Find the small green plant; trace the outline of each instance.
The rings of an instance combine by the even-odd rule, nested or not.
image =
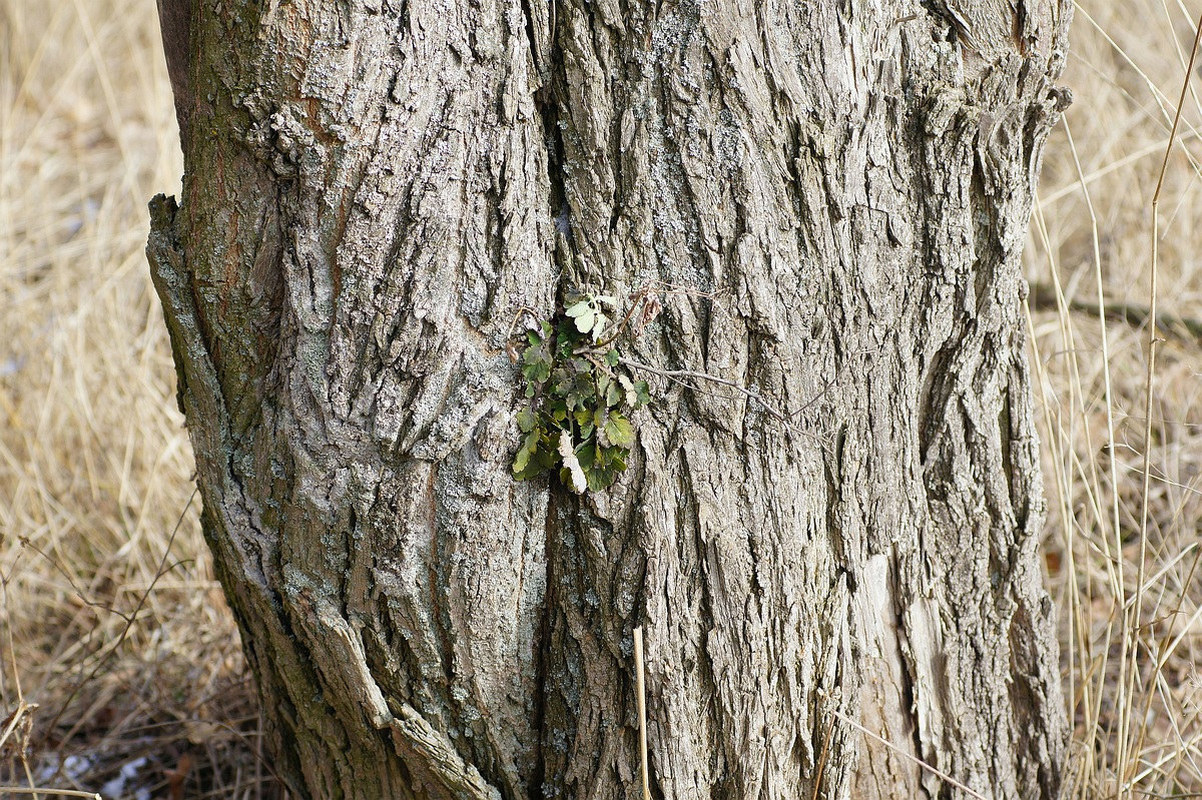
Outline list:
[[[524,438],[512,464],[515,477],[524,481],[555,470],[563,483],[577,493],[608,488],[626,468],[626,458],[634,441],[634,430],[628,415],[650,401],[646,382],[632,378],[613,345],[626,320],[607,331],[615,299],[605,295],[590,295],[575,301],[553,323],[540,319],[525,335],[526,343],[518,358],[530,405],[520,411],[516,419]]]

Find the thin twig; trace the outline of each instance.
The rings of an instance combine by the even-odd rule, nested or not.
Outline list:
[[[636,701],[639,725],[639,740],[642,794],[644,800],[651,800],[649,784],[648,749],[647,745],[644,671],[643,656],[643,632],[641,626],[635,628],[633,632],[636,679]]]
[[[23,706],[25,704],[20,677],[20,672],[16,657],[12,618],[7,612],[5,616],[6,621],[5,630],[7,641],[8,654],[12,664],[14,688],[16,692],[18,703]],[[3,601],[3,606],[6,611],[12,606],[8,594],[8,587],[9,577],[0,572],[0,597]],[[0,696],[7,702],[7,692],[0,692]],[[0,690],[4,685],[0,683]]]
[[[772,406],[759,394],[733,381],[705,373],[683,370],[663,370],[622,357],[619,362],[628,367],[662,377],[672,379],[682,379],[703,380],[731,388],[742,394],[787,427],[793,429],[792,420]]]
[[[30,704],[20,699],[17,706],[8,716],[5,721],[7,723],[3,732],[0,736],[0,755],[9,752],[22,753],[28,748],[28,732],[31,725],[31,714],[40,706],[36,704]],[[17,740],[15,744],[7,745],[10,737]],[[22,734],[15,733],[23,728]]]
[[[1085,184],[1084,174],[1068,122],[1064,126],[1069,146],[1081,185],[1091,223],[1092,252],[1097,296],[1097,313],[1101,334],[1101,359],[1105,400],[1107,448],[1111,481],[1112,530],[1117,558],[1116,563],[1117,587],[1120,603],[1125,604],[1124,560],[1122,555],[1121,527],[1117,476],[1118,472],[1115,442],[1114,404],[1110,365],[1109,333],[1107,325],[1106,302],[1102,270],[1097,217],[1088,188]],[[1127,651],[1124,647],[1120,657],[1118,684],[1122,685],[1127,666]],[[1119,697],[1119,718],[1129,713],[1130,697]],[[1099,503],[1103,500],[1099,486]],[[1133,660],[1130,669],[1136,669]]]
[[[1146,564],[1150,495],[1153,395],[1156,353],[1158,341],[1156,326],[1152,325],[1148,347],[1148,360],[1145,391],[1145,415],[1143,473],[1141,500],[1140,550],[1136,589],[1136,602],[1132,618],[1132,628],[1138,629],[1142,612]],[[1157,315],[1158,242],[1159,226],[1158,207],[1170,156],[1175,142],[1185,100],[1202,36],[1202,16],[1200,16],[1196,28],[1189,61],[1187,67],[1151,205],[1152,214],[1151,237],[1152,252],[1149,294],[1149,317],[1155,321]],[[1144,713],[1134,745],[1135,757],[1129,772],[1126,764],[1120,763],[1120,789],[1134,769],[1146,737],[1148,725],[1147,718],[1153,692],[1149,688],[1144,706]],[[1129,728],[1121,730],[1120,748],[1121,752],[1128,746]],[[1150,684],[1155,685],[1161,665],[1158,660],[1151,677]],[[1137,656],[1138,640],[1132,642],[1131,655],[1133,662]],[[1137,670],[1133,669],[1130,680],[1130,690],[1134,691]]]
[[[854,720],[835,709],[833,712],[839,719],[855,728],[867,736],[882,744],[897,754],[914,763],[955,787],[965,792],[978,800],[990,800],[988,798],[925,762],[897,747],[882,737],[869,730]]]
[[[521,306],[517,308],[509,326],[505,339],[506,343],[506,350],[512,362],[516,362],[519,354],[511,347],[514,336],[514,332],[523,314],[529,315],[534,321],[536,328],[541,320],[541,319],[534,310],[526,306]]]
[[[70,797],[88,798],[92,800],[103,800],[102,796],[98,793],[75,790],[63,789],[53,789],[18,787],[6,787],[0,786],[0,797],[9,794],[34,795],[52,795]]]
[[[167,567],[167,560],[180,528],[198,492],[198,488],[194,488],[171,533],[153,579],[138,601],[117,638],[87,676],[77,683],[46,728],[47,732],[52,731],[57,725],[62,716],[84,686],[93,680],[125,641],[143,609],[160,578],[176,566]],[[75,734],[74,728],[59,743],[60,748]]]
[[[832,723],[828,728],[820,754],[810,800],[817,800],[820,789],[829,747],[836,726]]]
[[[22,535],[17,538],[22,547],[31,550],[47,562],[51,568],[62,576],[83,605],[115,615],[129,625],[132,621],[130,616],[111,605],[93,600],[89,597],[87,591],[78,585],[72,576],[63,566],[61,562],[42,549],[27,537]]]
[[[650,287],[643,287],[634,294],[631,298],[630,304],[626,312],[620,320],[614,324],[610,336],[597,342],[595,346],[598,349],[606,348],[621,336],[636,310],[647,301],[650,294]]]

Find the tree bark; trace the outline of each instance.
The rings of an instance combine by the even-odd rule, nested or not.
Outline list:
[[[1056,798],[1066,736],[1053,623],[1035,552],[1044,514],[1024,336],[1020,259],[1043,142],[1066,100],[1053,83],[1064,61],[1069,0],[765,3],[488,0],[452,4],[390,0],[159,0],[186,158],[182,201],[154,199],[148,256],[170,330],[204,504],[203,525],[259,685],[276,766],[299,798],[640,798],[631,632],[644,626],[652,796],[665,798],[968,797],[917,759],[988,798]],[[510,468],[524,396],[504,344],[518,306],[551,318],[566,289],[627,295],[654,282],[695,291],[665,293],[663,316],[628,346],[630,358],[661,370],[706,373],[749,388],[793,422],[788,426],[743,395],[650,376],[655,401],[639,415],[630,468],[612,489],[577,496],[554,480],[514,482]]]

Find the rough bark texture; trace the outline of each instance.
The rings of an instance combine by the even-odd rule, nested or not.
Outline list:
[[[1023,335],[1020,257],[1043,140],[1064,101],[1052,83],[1063,64],[1068,0],[812,2],[561,0],[339,0],[161,0],[185,148],[183,203],[156,197],[148,252],[176,351],[182,403],[196,450],[206,532],[263,695],[277,766],[301,798],[638,798],[631,629],[645,626],[653,797],[811,798],[879,798],[963,795],[902,754],[923,760],[989,798],[1055,798],[1066,735],[1051,614],[1034,551],[1044,514]],[[664,316],[632,345],[631,356],[664,369],[700,371],[748,386],[798,422],[789,430],[743,397],[652,381],[656,401],[640,415],[631,468],[613,489],[577,498],[556,483],[512,481],[520,382],[502,346],[518,305],[550,316],[564,288],[624,294],[653,281],[720,293],[718,305],[687,293],[666,295]],[[856,719],[897,746],[891,751],[838,719]]]

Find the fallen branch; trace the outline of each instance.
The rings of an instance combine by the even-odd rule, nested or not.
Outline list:
[[[1139,304],[1108,302],[1104,309],[1096,303],[1082,300],[1065,298],[1064,305],[1068,311],[1088,314],[1095,317],[1102,314],[1108,319],[1137,327],[1147,324],[1152,311],[1147,307]],[[1202,320],[1159,311],[1155,316],[1156,328],[1166,334],[1202,342]],[[1057,310],[1061,307],[1054,287],[1041,283],[1031,283],[1028,302],[1031,309]]]

